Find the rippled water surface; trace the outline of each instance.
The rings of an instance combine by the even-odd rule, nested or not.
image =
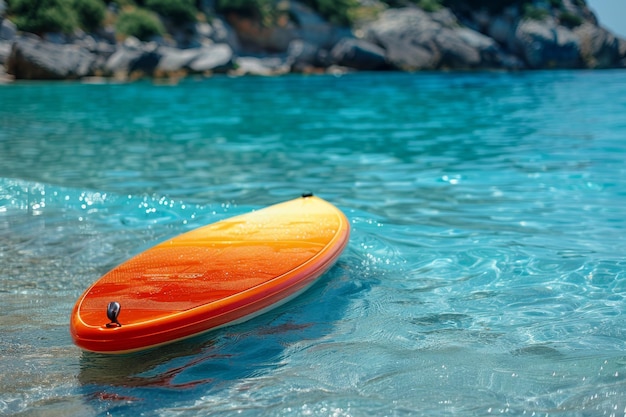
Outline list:
[[[152,416],[303,415],[330,416],[474,415],[625,416],[626,410],[626,71],[580,72],[397,74],[358,74],[339,77],[219,78],[186,81],[174,87],[143,82],[127,85],[15,84],[0,87],[0,415]],[[93,281],[120,262],[166,238],[201,225],[298,196],[308,190],[340,206],[352,222],[351,242],[337,264],[308,292],[280,308],[242,324],[149,352],[113,358],[83,353],[72,344],[67,327],[75,300]]]

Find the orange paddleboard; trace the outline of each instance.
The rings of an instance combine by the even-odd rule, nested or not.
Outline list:
[[[76,302],[71,316],[70,329],[73,340],[81,349],[103,353],[124,353],[155,347],[228,325],[242,322],[290,300],[304,291],[332,266],[348,243],[350,227],[346,217],[333,205],[317,197],[305,195],[303,197],[214,223],[183,234],[161,243],[119,265],[95,282]]]

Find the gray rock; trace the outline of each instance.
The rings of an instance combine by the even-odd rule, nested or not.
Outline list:
[[[506,16],[502,15],[500,16],[496,16],[489,20],[486,30],[487,35],[489,36],[497,42],[502,45],[508,45],[513,37],[515,24],[511,20],[506,18]]]
[[[46,42],[33,36],[18,37],[14,43],[6,64],[8,73],[14,75],[16,79],[75,79],[93,74],[96,60],[96,56],[84,49],[73,45],[59,45]]]
[[[434,69],[438,66],[440,59],[440,54],[434,42],[434,34],[441,28],[440,24],[430,19],[427,14],[419,9],[388,9],[377,20],[363,27],[364,38],[382,47],[386,52],[386,56],[389,62],[399,69],[411,71],[425,69]]]
[[[196,57],[188,64],[188,68],[192,71],[197,73],[210,72],[224,72],[229,69],[232,68],[234,55],[232,48],[228,44],[220,43],[199,48]]]
[[[620,52],[620,40],[615,36],[605,29],[589,23],[585,23],[573,30],[580,40],[581,56],[585,62],[585,66],[589,68],[609,68],[619,66],[624,54]]]
[[[445,28],[438,31],[435,36],[435,41],[441,54],[441,58],[438,67],[451,68],[476,68],[481,66],[481,56],[479,50],[466,42],[463,36],[459,36],[459,32]],[[471,31],[469,28],[465,30]]]
[[[465,44],[469,45],[477,51],[479,55],[479,61],[475,67],[490,68],[501,68],[513,70],[523,69],[525,65],[520,59],[513,55],[504,51],[500,44],[490,37],[464,27],[459,27],[454,30],[459,38],[463,40]]]
[[[170,20],[161,18],[162,20],[167,22],[170,24],[165,24],[166,30],[169,34],[169,38],[173,41],[175,46],[185,49],[196,48],[200,46],[202,42],[202,36],[199,35],[197,31],[197,26],[195,23],[173,24]]]
[[[44,41],[51,43],[56,44],[62,45],[70,43],[69,37],[62,33],[52,32],[47,32],[49,33],[44,33],[42,36]]]
[[[13,40],[15,39],[17,32],[16,25],[7,19],[2,18],[3,12],[2,8],[4,4],[2,0],[0,0],[0,65],[5,65],[6,62],[10,54],[12,47]]]
[[[364,38],[379,45],[385,50],[388,61],[399,69],[408,70],[436,69],[440,68],[461,69],[505,66],[502,60],[503,54],[499,45],[493,40],[470,28],[461,27],[450,11],[446,9],[431,15],[417,8],[405,8],[403,9],[390,9],[384,12],[381,17],[363,28]]]
[[[98,38],[92,35],[86,34],[80,38],[73,41],[74,44],[82,47],[97,55],[102,56],[107,58],[111,56],[116,50],[116,46],[107,40],[103,40],[102,38]]]
[[[138,47],[131,47],[123,45],[120,45],[112,55],[108,59],[105,64],[105,70],[109,73],[117,75],[124,76],[128,74],[134,62],[137,61],[144,52]]]
[[[0,40],[12,41],[16,36],[17,32],[17,28],[15,24],[9,20],[0,17]]]
[[[12,42],[0,41],[0,65],[5,65],[11,52],[12,48]]]
[[[529,67],[534,69],[555,68],[581,68],[583,64],[581,58],[580,40],[570,29],[556,25],[553,19],[548,19],[541,21],[525,19],[521,21],[517,27],[515,34],[516,39],[515,47],[521,57],[525,60]]]
[[[297,1],[289,2],[289,10],[290,20],[284,24],[272,27],[264,27],[257,22],[244,16],[231,16],[229,20],[235,30],[243,48],[249,55],[259,55],[265,53],[286,53],[293,41],[300,40],[307,44],[314,45],[320,50],[324,49],[329,50],[341,39],[351,35],[351,31],[347,28],[338,27],[326,21],[309,7]]]
[[[145,50],[137,59],[131,62],[130,66],[128,70],[130,75],[137,76],[142,76],[144,75],[149,76],[153,75],[161,59],[160,53],[156,50]]]
[[[13,77],[5,73],[4,67],[0,66],[0,85],[3,84],[7,84],[13,81]]]
[[[284,74],[289,72],[290,68],[289,64],[284,59],[271,57],[269,58],[262,58],[248,56],[244,57],[238,57],[235,61],[235,70],[231,71],[235,75],[258,75],[267,76]]]
[[[232,27],[226,22],[222,19],[216,17],[211,20],[210,26],[210,30],[208,37],[213,43],[220,44],[224,43],[230,46],[235,51],[240,51],[241,47],[237,35]],[[205,30],[201,27],[200,31]]]
[[[298,39],[291,42],[287,50],[288,59],[292,66],[297,67],[317,66],[317,55],[319,50],[317,46],[308,42]]]
[[[119,45],[115,52],[107,59],[104,65],[105,72],[113,75],[123,80],[134,72],[136,76],[147,75],[152,75],[160,62],[161,56],[157,44],[153,42],[143,43],[135,38],[129,37],[123,43]]]
[[[458,26],[458,21],[455,15],[447,8],[443,8],[433,13],[429,13],[429,18],[438,23],[444,27],[452,28]]]
[[[192,61],[198,57],[199,52],[198,48],[188,49],[181,49],[164,46],[160,46],[159,51],[161,58],[157,66],[157,70],[167,72],[176,72],[187,68]]]
[[[159,46],[152,43],[142,43],[133,39],[119,46],[107,61],[105,67],[107,72],[123,79],[134,73],[138,75],[149,75],[164,76],[181,71],[194,73],[215,72],[225,72],[232,67],[233,57],[233,52],[228,44],[211,44],[197,48],[181,49],[163,45]]]
[[[341,39],[350,35],[350,30],[332,25],[324,19],[317,13],[309,7],[299,2],[290,2],[289,11],[292,18],[295,22],[294,35],[294,39],[299,39],[311,45],[315,45],[320,49],[330,49]]]
[[[365,40],[352,38],[344,38],[335,45],[330,52],[331,57],[336,65],[347,67],[359,70],[379,70],[386,69],[390,67],[386,59],[384,50],[378,46]]]

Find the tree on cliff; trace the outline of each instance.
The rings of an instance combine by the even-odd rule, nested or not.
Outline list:
[[[106,15],[107,3],[124,12],[132,10],[139,11],[125,17],[124,28],[143,27],[147,25],[149,19],[145,11],[153,12],[166,19],[174,25],[181,25],[196,21],[201,12],[202,1],[186,0],[116,0],[112,1],[96,0],[8,0],[9,14],[20,30],[36,33],[54,32],[71,33],[79,27],[87,31],[94,31],[101,27]],[[446,6],[461,15],[483,9],[494,15],[501,12],[506,8],[513,7],[522,11],[526,17],[540,20],[548,14],[548,9],[559,11],[561,20],[569,26],[575,26],[583,22],[580,17],[568,11],[564,4],[564,0],[547,0],[538,8],[535,0],[379,0],[379,4],[394,8],[412,5],[432,13]],[[277,16],[284,15],[285,10],[289,8],[289,0],[215,0],[211,3],[216,13],[225,15],[231,13],[249,17],[269,26],[274,24]],[[341,26],[351,26],[362,9],[368,7],[363,0],[298,0],[308,6],[333,24]],[[586,0],[570,0],[567,2],[581,8],[586,8]],[[137,36],[133,31],[127,31],[126,35]],[[138,33],[146,32],[139,28]]]
[[[6,0],[9,7],[6,22],[17,22],[20,29],[41,34],[48,32],[64,32],[73,35],[62,39],[51,37],[55,42],[17,35],[0,43],[3,50],[10,43],[10,54],[6,61],[7,73],[23,78],[74,78],[95,74],[135,77],[146,75],[180,77],[181,73],[205,74],[231,71],[238,74],[282,74],[288,72],[316,72],[341,68],[360,70],[399,69],[409,71],[440,69],[480,69],[609,68],[626,66],[626,40],[619,39],[600,26],[584,0],[106,0]],[[43,66],[47,69],[46,75],[39,71]],[[153,42],[143,43],[127,37]],[[72,61],[78,50],[82,55]]]
[[[100,0],[10,0],[8,3],[10,16],[20,30],[38,34],[49,32],[71,33],[79,27],[87,31],[92,31],[100,27],[105,17],[106,5]]]

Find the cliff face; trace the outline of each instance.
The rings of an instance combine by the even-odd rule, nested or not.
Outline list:
[[[618,38],[599,25],[595,17],[582,0],[562,0],[559,7],[542,0],[526,1],[524,8],[514,4],[504,7],[475,9],[467,6],[468,2],[448,2],[450,8],[442,7],[430,12],[415,6],[391,8],[371,0],[367,2],[369,10],[376,10],[369,18],[356,21],[351,28],[333,25],[302,3],[290,1],[283,19],[270,26],[262,24],[256,17],[233,12],[218,17],[211,8],[212,2],[202,2],[206,16],[215,16],[211,21],[177,26],[162,18],[169,31],[169,35],[143,42],[131,37],[119,42],[110,29],[91,34],[80,32],[73,35],[45,34],[41,37],[19,32],[7,17],[0,20],[0,79],[73,79],[98,76],[132,79],[146,76],[175,78],[190,74],[230,73],[271,75],[292,72],[312,72],[362,70],[401,70],[405,71],[436,70],[500,69],[509,70],[564,68],[626,68],[626,41]]]

